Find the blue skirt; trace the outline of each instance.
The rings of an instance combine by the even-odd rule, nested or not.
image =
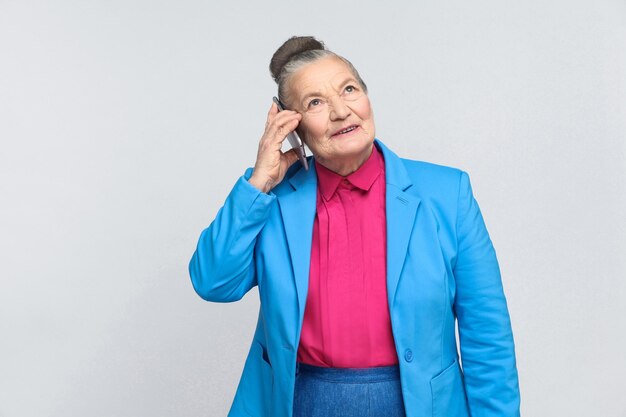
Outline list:
[[[399,366],[390,366],[366,368],[333,368],[319,367],[297,362],[293,417],[404,417],[405,413],[401,390]]]

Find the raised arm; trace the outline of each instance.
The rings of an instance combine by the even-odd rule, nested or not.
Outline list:
[[[298,158],[295,150],[281,151],[282,143],[290,132],[296,128],[302,116],[298,112],[285,110],[279,113],[276,104],[272,103],[268,114],[264,133],[259,143],[257,158],[254,169],[249,168],[243,176],[239,178],[213,222],[201,234],[195,251],[189,263],[189,272],[194,289],[205,300],[219,302],[228,302],[240,300],[253,286],[257,285],[254,261],[254,250],[257,238],[269,216],[272,205],[276,203],[276,196],[270,193],[271,189],[282,181],[288,169]]]
[[[201,234],[195,251],[189,263],[189,272],[194,289],[204,300],[219,302],[230,302],[240,300],[252,287],[257,284],[253,257],[256,240],[268,217],[271,206],[275,204],[276,196],[261,192],[247,181],[253,169],[249,168],[243,176],[239,178],[213,222]]]

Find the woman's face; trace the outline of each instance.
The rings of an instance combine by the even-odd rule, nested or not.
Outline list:
[[[289,81],[290,108],[301,113],[303,116],[297,130],[300,135],[319,163],[339,174],[346,175],[354,171],[365,162],[371,153],[375,134],[375,128],[372,111],[368,97],[346,63],[336,57],[330,56],[318,60],[303,67],[294,73]]]

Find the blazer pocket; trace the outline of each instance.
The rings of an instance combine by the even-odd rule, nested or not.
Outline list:
[[[252,345],[248,362],[244,370],[244,374],[242,382],[244,386],[244,407],[249,414],[256,416],[270,416],[272,408],[273,382],[273,372],[266,349],[261,343],[254,339]]]
[[[262,358],[265,362],[265,363],[271,367],[271,362],[270,362],[266,347],[262,346],[259,342],[259,346],[261,346],[262,352]]]
[[[442,371],[431,379],[432,403],[433,417],[469,417],[469,413],[462,372],[457,359],[456,359]]]

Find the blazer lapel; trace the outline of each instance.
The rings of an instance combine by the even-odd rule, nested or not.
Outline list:
[[[298,324],[302,323],[308,290],[309,275],[313,228],[316,211],[317,179],[314,162],[310,160],[308,171],[301,167],[289,179],[287,184],[275,190],[283,219],[295,280],[299,310]],[[400,158],[390,150],[379,140],[375,138],[375,143],[383,153],[385,161],[386,191],[387,247],[387,288],[389,308],[393,306],[396,290],[406,255],[407,249],[420,200],[418,197],[405,192],[413,184]]]
[[[404,263],[410,238],[418,207],[421,201],[419,197],[405,192],[413,184],[400,158],[376,138],[375,142],[382,151],[385,160],[386,194],[387,244],[387,292],[389,308],[393,307],[396,291]]]
[[[309,274],[313,229],[316,210],[317,184],[317,178],[313,161],[309,160],[309,171],[301,167],[294,175],[289,178],[288,184],[277,193],[278,200],[284,224],[294,274],[299,310],[298,323],[302,323],[308,290]]]

